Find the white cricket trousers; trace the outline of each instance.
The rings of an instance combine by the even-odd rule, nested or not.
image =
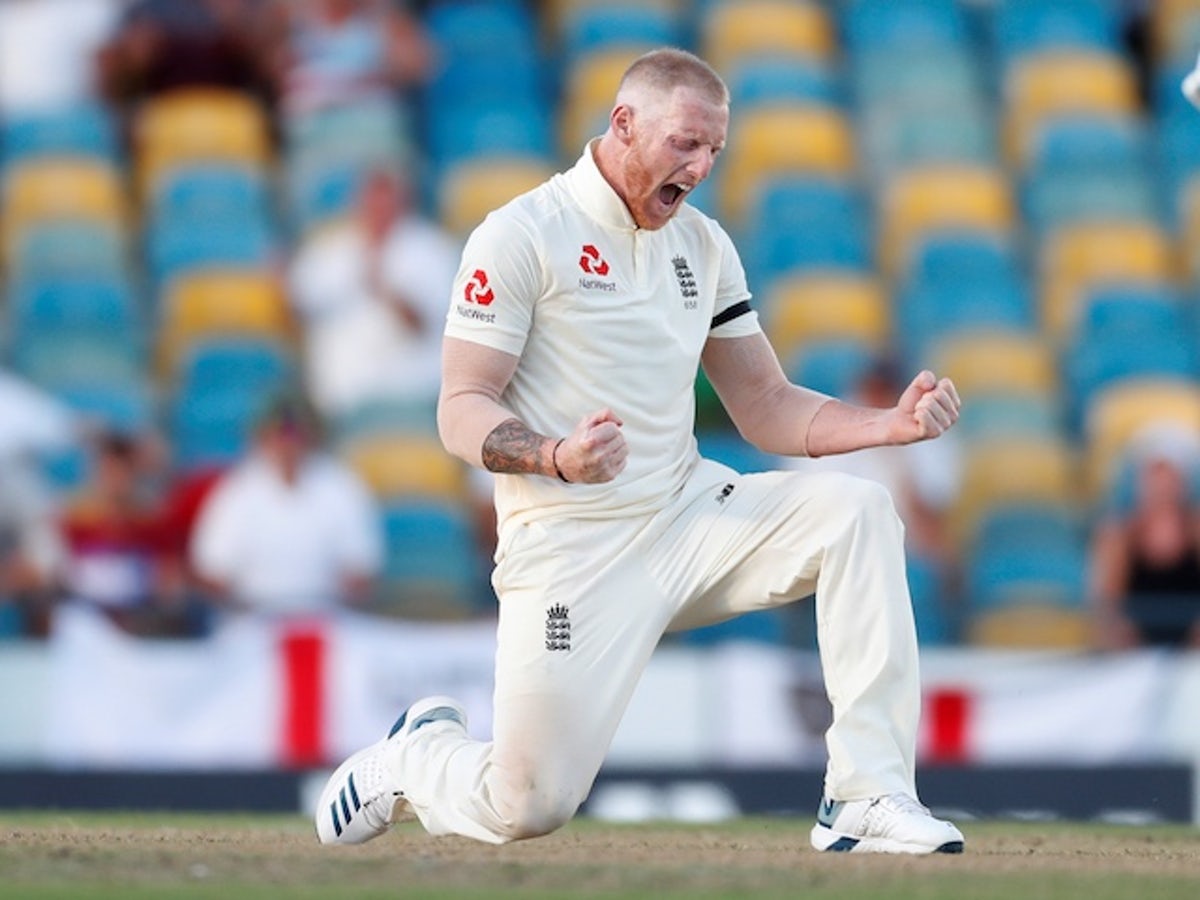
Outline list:
[[[914,760],[920,701],[917,647],[903,555],[903,529],[886,489],[874,482],[835,473],[773,472],[743,476],[717,463],[702,461],[677,502],[660,513],[635,519],[560,520],[522,525],[502,545],[493,581],[500,599],[492,742],[474,741],[458,726],[440,722],[417,731],[391,764],[413,810],[431,835],[456,834],[495,844],[540,835],[566,824],[587,796],[628,702],[650,656],[665,631],[700,626],[816,594],[818,645],[834,719],[827,733],[826,795],[834,800],[854,800],[902,790],[915,797]]]

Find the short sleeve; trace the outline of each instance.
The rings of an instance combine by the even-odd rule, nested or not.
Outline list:
[[[235,470],[216,485],[201,508],[190,546],[191,563],[199,574],[215,581],[228,582],[234,579],[242,562],[240,549],[245,544],[240,524],[247,520],[240,508],[236,479],[240,473]]]
[[[538,249],[531,231],[506,208],[490,215],[468,238],[453,285],[445,332],[447,336],[471,341],[515,355],[522,354],[531,325],[534,307],[545,286]]]
[[[714,223],[713,234],[720,262],[717,291],[713,309],[713,317],[710,327],[710,336],[728,338],[755,334],[761,330],[757,315],[750,304],[751,294],[748,288],[745,273],[737,251],[727,233]]]

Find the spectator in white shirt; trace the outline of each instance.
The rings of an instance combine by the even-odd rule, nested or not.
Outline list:
[[[314,233],[302,245],[290,271],[291,299],[304,322],[307,344],[307,374],[315,402],[325,416],[338,419],[371,402],[429,404],[431,421],[440,379],[441,335],[454,276],[459,262],[459,245],[441,229],[416,213],[406,178],[393,171],[375,170],[365,176],[352,218],[342,226]]]
[[[319,450],[319,425],[306,402],[288,396],[272,404],[259,427],[251,454],[221,479],[203,505],[190,547],[194,569],[205,585],[236,608],[280,615],[323,613],[369,599],[373,581],[382,564],[383,549],[380,514],[367,488],[349,468]]]

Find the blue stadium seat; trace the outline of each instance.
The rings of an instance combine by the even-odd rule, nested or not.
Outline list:
[[[295,381],[295,365],[287,350],[275,342],[255,339],[215,339],[195,342],[189,349],[182,363],[177,388],[173,397],[169,435],[175,447],[177,465],[184,470],[228,464],[245,450],[253,424],[271,397]]]
[[[177,275],[200,269],[216,267],[261,267],[268,264],[274,248],[274,235],[265,222],[237,218],[227,219],[180,219],[161,222],[152,227],[147,235],[147,261],[154,285],[161,286]]]
[[[980,393],[973,396],[963,406],[959,420],[955,427],[962,440],[967,443],[1004,438],[1049,438],[1062,434],[1065,427],[1062,408],[1057,395],[1020,393]]]
[[[878,349],[862,341],[853,339],[838,339],[811,342],[803,346],[790,358],[781,361],[787,374],[792,381],[820,392],[844,399],[850,399],[862,377],[878,360]]]
[[[563,23],[560,43],[563,55],[568,60],[592,52],[619,49],[648,50],[663,46],[679,46],[686,43],[681,17],[664,6],[644,5],[628,2],[585,3],[569,10]]]
[[[894,172],[925,164],[954,163],[985,166],[999,165],[999,152],[994,115],[982,101],[927,104],[899,100],[871,110],[860,118],[860,134],[865,158],[872,177],[883,182]]]
[[[104,280],[126,276],[131,264],[127,235],[124,230],[107,223],[83,220],[44,221],[26,227],[13,237],[9,261],[11,277],[25,279],[52,278],[65,276],[98,278]]]
[[[150,200],[150,215],[153,221],[160,222],[177,218],[234,220],[240,217],[267,222],[272,219],[272,204],[263,175],[251,168],[231,165],[202,164],[181,166],[167,172],[159,181]]]
[[[901,357],[913,368],[931,365],[931,352],[936,343],[950,335],[966,332],[997,330],[1034,330],[1037,325],[1032,295],[1025,283],[1016,276],[1000,277],[990,280],[921,282],[910,285],[897,294],[895,308],[895,329]]]
[[[1063,358],[1064,386],[1068,395],[1068,413],[1071,426],[1077,429],[1092,397],[1101,389],[1114,382],[1129,378],[1148,376],[1200,377],[1200,349],[1190,313],[1171,289],[1129,286],[1108,288],[1093,292],[1085,299],[1078,324],[1072,333]]]
[[[436,172],[464,159],[492,155],[528,156],[551,158],[555,153],[553,126],[546,104],[530,97],[517,96],[502,102],[479,103],[471,99],[464,99],[443,109],[431,119],[428,137],[428,148],[431,165]]]
[[[852,0],[838,5],[846,44],[851,53],[862,53],[883,47],[922,50],[932,48],[969,46],[970,36],[967,19],[961,4],[953,0]]]
[[[1105,52],[1121,52],[1121,24],[1113,5],[1095,0],[1004,0],[996,5],[993,21],[993,47],[1000,66],[1005,69],[1011,61],[1021,55],[1054,50],[1097,50]]]
[[[84,383],[64,386],[55,391],[55,395],[88,423],[97,423],[106,428],[126,433],[142,432],[156,423],[156,408],[149,377],[142,377],[131,381],[93,384]]]
[[[29,158],[51,156],[75,156],[90,157],[113,163],[119,161],[120,153],[115,126],[111,116],[103,106],[96,104],[80,106],[51,114],[39,115],[19,115],[0,117],[0,169]]]
[[[739,62],[727,76],[732,109],[743,110],[757,105],[781,103],[812,103],[842,106],[845,100],[841,84],[836,71],[812,61],[782,56],[765,56]]]
[[[1138,168],[1119,172],[1093,171],[1042,171],[1025,180],[1020,189],[1021,203],[1026,221],[1035,235],[1044,236],[1061,226],[1088,220],[1129,220],[1162,223],[1165,217],[1159,192],[1148,171]]]
[[[37,331],[109,333],[116,337],[141,334],[141,319],[139,305],[128,280],[123,278],[55,277],[19,280],[9,288],[9,325],[14,340],[19,341]]]
[[[385,544],[385,561],[381,580],[385,604],[399,612],[429,616],[462,617],[486,612],[493,602],[488,590],[483,558],[468,511],[460,504],[421,500],[406,500],[387,504],[382,513]]]
[[[871,234],[863,200],[855,188],[846,182],[818,178],[782,177],[764,182],[752,200],[746,228],[742,236],[743,260],[754,293],[764,293],[772,280],[787,271],[808,268],[828,268],[866,271],[872,266]]]
[[[1079,608],[1084,601],[1087,563],[1086,533],[1078,512],[1074,508],[1056,504],[1019,503],[999,505],[985,512],[966,557],[967,598],[973,610],[979,612],[1012,603],[1033,602]]]
[[[1144,169],[1151,161],[1149,136],[1142,122],[1132,117],[1090,115],[1056,117],[1041,125],[1026,163],[1035,170],[1064,171],[1077,171],[1081,170],[1119,173],[1129,170]]]
[[[905,47],[892,48],[884,47],[862,52],[853,57],[850,64],[850,86],[856,102],[861,110],[893,108],[900,104],[926,108],[979,106],[985,109],[988,98],[984,76],[979,62],[969,47],[944,46],[931,48],[921,48],[918,53]]]

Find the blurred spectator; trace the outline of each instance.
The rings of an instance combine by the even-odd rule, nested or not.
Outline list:
[[[883,446],[819,459],[789,459],[786,464],[801,469],[841,471],[881,483],[888,489],[906,530],[906,552],[919,636],[923,642],[939,643],[950,639],[957,613],[948,602],[956,594],[959,575],[956,558],[946,532],[946,514],[959,493],[962,470],[962,455],[957,433],[952,430],[937,440],[902,446]],[[866,407],[889,407],[905,386],[894,363],[880,358],[862,374],[850,400]]]
[[[179,636],[189,633],[182,559],[162,519],[162,510],[152,483],[153,468],[149,446],[139,439],[119,432],[106,432],[95,438],[88,482],[67,505],[58,522],[66,553],[62,565],[63,592],[67,600],[87,602],[104,611],[113,621],[130,633],[148,636]]]
[[[282,109],[286,116],[302,116],[331,107],[374,101],[399,102],[405,89],[423,80],[430,67],[431,50],[419,20],[402,5],[391,0],[283,0],[272,7],[276,15],[276,48],[273,61]]]
[[[266,36],[263,0],[132,0],[117,31],[101,55],[101,67],[107,95],[116,102],[128,105],[146,97],[177,88],[207,86],[246,90],[270,100],[270,82],[265,49]]]
[[[1128,496],[1098,522],[1093,538],[1091,580],[1097,615],[1098,642],[1104,649],[1125,649],[1139,646],[1200,647],[1200,507],[1194,491],[1199,457],[1196,441],[1185,436],[1157,431],[1136,446],[1128,462]]]
[[[316,232],[300,247],[290,272],[291,298],[304,321],[307,344],[307,366],[312,394],[325,416],[341,417],[372,401],[408,401],[433,407],[439,385],[441,334],[459,254],[458,245],[437,226],[417,213],[408,180],[393,172],[374,170],[363,179],[352,220],[344,226]]]
[[[69,410],[49,395],[14,375],[0,371],[0,635],[39,634],[45,631],[45,618],[55,570],[62,557],[62,546],[55,526],[53,493],[42,472],[42,462],[71,448],[76,437],[76,424]]]
[[[334,611],[340,603],[366,602],[382,561],[381,516],[366,488],[352,471],[319,450],[319,423],[306,401],[292,395],[273,401],[258,427],[254,450],[218,482],[201,508],[191,545],[192,564],[203,581],[236,609],[275,614],[300,614]]]
[[[70,109],[94,100],[98,95],[96,56],[116,27],[122,4],[121,0],[6,0],[0,3],[0,111],[6,115],[29,114],[50,114]]]

